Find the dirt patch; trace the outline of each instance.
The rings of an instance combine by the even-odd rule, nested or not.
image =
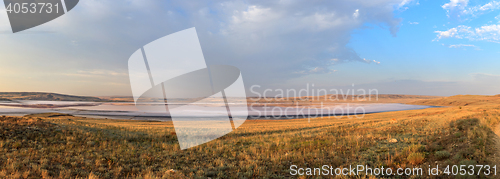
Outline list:
[[[31,114],[23,116],[25,117],[41,117],[39,118],[47,117],[51,117],[49,118],[56,117],[69,117],[74,116],[70,114],[56,113],[41,113],[39,114]]]

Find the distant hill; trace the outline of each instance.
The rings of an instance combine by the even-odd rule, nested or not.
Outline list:
[[[442,98],[442,96],[433,96],[417,95],[413,95],[391,94],[379,94],[377,95],[348,95],[345,99],[347,99],[347,101],[356,102],[356,101],[360,102],[377,103],[405,103],[423,100]],[[344,97],[339,95],[339,100],[342,101],[344,100]]]
[[[442,98],[441,96],[434,96],[412,95],[389,94],[369,95],[342,95],[334,95],[312,96],[295,97],[289,98],[275,98],[271,97],[267,98],[257,98],[253,97],[249,98],[249,103],[278,103],[303,104],[307,105],[313,103],[325,103],[323,104],[332,103],[408,103],[417,101],[422,100],[426,100]]]
[[[11,100],[4,98],[0,98],[0,101],[11,101]]]
[[[455,96],[445,97],[434,99],[420,100],[412,102],[407,103],[409,104],[422,105],[443,106],[462,106],[475,105],[492,104],[490,103],[500,104],[500,95],[489,96],[477,95],[457,95]]]
[[[35,92],[0,92],[0,101],[24,100],[32,100],[53,101],[86,101],[97,102],[110,101],[110,99],[105,99],[97,97],[79,96],[53,93]]]

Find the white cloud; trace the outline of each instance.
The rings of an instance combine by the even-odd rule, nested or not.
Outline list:
[[[127,76],[128,74],[129,73],[123,72],[118,72],[110,70],[91,70],[87,71],[83,70],[79,70],[78,73],[81,74],[99,75],[103,75],[118,76]]]
[[[79,70],[75,73],[65,73],[65,75],[70,76],[90,77],[101,77],[118,76],[128,76],[128,73],[124,72],[120,72],[109,70],[98,69],[94,69],[92,70]]]
[[[232,17],[233,23],[238,24],[246,22],[252,22],[256,23],[268,21],[271,21],[279,17],[278,14],[274,14],[271,10],[271,8],[262,8],[255,6],[250,6],[249,5],[248,10],[241,12],[237,11],[234,13],[239,15],[233,15]]]
[[[448,10],[449,10],[457,8],[463,9],[464,8],[468,5],[469,0],[450,0],[450,2],[443,5],[442,8]]]
[[[492,24],[494,25],[486,25],[476,28],[472,29],[471,27],[467,26],[461,25],[455,28],[452,28],[446,31],[435,31],[435,33],[438,33],[437,37],[438,38],[434,40],[437,40],[445,38],[452,38],[452,37],[460,39],[464,38],[469,40],[480,41],[499,42],[500,40],[500,24],[498,25]]]
[[[464,49],[469,48],[473,48],[475,50],[482,50],[482,49],[474,45],[470,44],[455,44],[447,46],[450,48],[455,48],[459,49],[460,48]]]
[[[488,85],[483,85],[486,86],[484,89],[498,87],[497,85],[491,85],[494,84],[499,84],[500,82],[500,75],[496,74],[482,73],[471,73],[469,74],[475,82],[484,82]],[[499,94],[497,90],[496,94]]]
[[[468,4],[469,0],[450,0],[450,2],[443,5],[441,7],[447,11],[447,16],[450,17],[456,18],[460,18],[462,13],[463,13]]]
[[[399,4],[399,8],[400,8],[410,3],[412,0],[404,0]],[[417,6],[419,4],[417,1]]]
[[[450,17],[461,19],[467,19],[471,17],[476,17],[489,12],[500,9],[500,1],[491,1],[485,4],[468,7],[469,3],[469,0],[451,0],[450,2],[443,5],[442,8],[446,10],[449,18]]]
[[[414,25],[418,25],[420,23],[418,22],[408,22],[409,24]]]
[[[476,47],[474,45],[466,44],[456,44],[452,45],[449,45],[449,48],[453,48],[468,47]]]
[[[355,29],[365,28],[365,24],[386,27],[389,33],[396,37],[402,19],[395,17],[394,11],[407,6],[410,0],[346,0],[306,2],[302,1],[248,1],[242,0],[209,2],[138,0],[127,0],[127,3],[117,3],[112,0],[86,0],[80,2],[73,10],[61,17],[32,29],[55,31],[49,38],[45,36],[25,36],[19,35],[6,37],[0,41],[0,54],[13,60],[21,66],[32,65],[17,72],[29,75],[34,73],[30,69],[36,69],[40,73],[56,70],[60,67],[73,71],[83,70],[80,76],[99,74],[92,69],[103,69],[119,71],[126,71],[128,59],[133,52],[142,46],[154,40],[169,34],[196,26],[207,64],[226,64],[238,67],[249,84],[268,84],[301,76],[297,71],[317,72],[321,69],[311,70],[317,67],[332,68],[333,63],[332,59],[336,59],[335,64],[353,61],[364,62],[363,58],[353,49],[346,45],[350,42],[351,34]],[[0,13],[0,24],[8,24],[3,17],[6,13]],[[127,76],[120,75],[124,81],[128,81]],[[102,82],[110,82],[103,77]]]
[[[476,34],[482,38],[483,39],[489,39],[487,38],[498,40],[500,36],[500,25],[486,25],[475,29]]]
[[[460,39],[465,38],[471,38],[471,35],[475,33],[469,29],[471,29],[472,28],[464,25],[460,25],[458,26],[445,31],[435,31],[435,33],[438,33],[436,41],[437,40],[445,38],[450,38],[452,37]]]
[[[458,33],[456,32],[458,32],[457,28],[451,28],[451,29],[444,31],[436,31],[434,32],[439,34],[437,36],[438,39],[447,38],[453,37],[457,35]]]
[[[372,63],[372,62],[376,64],[380,64],[381,62],[374,60],[370,60],[364,59],[362,60],[366,63]]]
[[[492,10],[499,9],[500,7],[500,1],[494,1],[490,2],[484,5],[479,7],[479,10],[483,11]]]
[[[487,4],[474,6],[467,9],[463,11],[463,14],[478,15],[482,14],[482,13],[495,10],[500,9],[500,1],[492,1],[488,3]],[[478,13],[480,14],[477,14]]]
[[[338,70],[333,70],[328,68],[322,67],[317,67],[313,68],[309,70],[302,70],[294,73],[303,75],[316,74],[330,74],[335,72]]]
[[[353,17],[356,18],[359,16],[359,9],[356,9],[354,13],[353,12]]]

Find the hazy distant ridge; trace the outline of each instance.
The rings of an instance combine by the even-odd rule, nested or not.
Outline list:
[[[422,105],[443,106],[463,106],[474,105],[495,104],[499,104],[500,102],[500,95],[487,96],[481,95],[455,95],[457,96],[453,96],[440,98],[416,101],[407,103],[407,104]]]
[[[79,96],[53,93],[35,92],[0,92],[0,101],[21,100],[33,100],[54,101],[90,101],[94,102],[111,101],[110,99],[105,99],[97,97]]]

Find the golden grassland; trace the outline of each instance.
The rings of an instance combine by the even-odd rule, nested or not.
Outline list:
[[[185,150],[180,150],[172,122],[96,119],[51,114],[33,115],[22,117],[0,117],[0,178],[208,178],[290,178],[290,165],[313,168],[328,165],[335,167],[347,167],[351,165],[367,165],[373,167],[420,167],[427,171],[427,165],[443,165],[496,164],[495,157],[496,150],[493,131],[500,120],[500,97],[481,97],[481,102],[464,104],[456,100],[475,100],[478,96],[459,96],[446,98],[446,102],[455,101],[459,106],[369,114],[360,119],[352,116],[339,118],[331,117],[285,120],[248,120],[236,130],[216,140]],[[486,176],[458,176],[464,178],[487,177]],[[433,178],[456,178],[441,175]],[[403,176],[400,178],[420,178],[416,176]],[[444,99],[433,99],[436,104]],[[305,178],[313,178],[319,176],[301,176]],[[341,178],[349,178],[344,176],[331,176]],[[432,100],[424,103],[433,104]]]
[[[500,95],[489,96],[471,95],[456,95],[458,96],[447,97],[434,99],[420,100],[409,102],[407,103],[409,104],[424,105],[447,106],[454,106],[483,105],[490,105],[488,104],[495,105],[500,105]]]
[[[386,94],[368,95],[355,95],[341,94],[335,95],[329,94],[331,95],[315,96],[289,97],[279,98],[281,97],[248,97],[248,105],[261,105],[286,106],[301,106],[318,105],[322,104],[326,105],[340,103],[410,103],[415,101],[424,100],[431,100],[441,98],[443,97],[438,96],[411,95]]]

